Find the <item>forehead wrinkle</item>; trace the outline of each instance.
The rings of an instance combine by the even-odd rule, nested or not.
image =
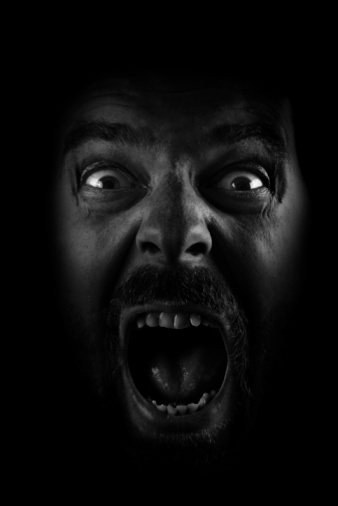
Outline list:
[[[267,113],[275,114],[281,106],[281,100],[253,90],[230,86],[224,84],[222,88],[202,87],[174,90],[170,89],[142,88],[129,82],[130,86],[120,88],[116,86],[99,89],[81,98],[82,107],[88,107],[89,103],[99,104],[111,101],[111,105],[126,108],[135,108],[144,113],[156,114],[160,109],[168,114],[179,113],[192,116],[196,110],[196,105],[200,112],[213,117],[229,113],[229,110],[238,111],[242,110],[246,113],[257,112],[261,114],[265,108]]]

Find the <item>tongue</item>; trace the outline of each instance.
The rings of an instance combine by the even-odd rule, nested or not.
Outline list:
[[[197,401],[203,393],[220,388],[225,373],[226,363],[226,355],[223,343],[218,332],[204,329],[174,330],[156,328],[147,330],[146,339],[148,352],[143,357],[142,372],[144,388],[147,390],[147,394],[157,401],[166,403],[173,402],[186,404]]]
[[[159,394],[164,400],[171,401],[192,402],[197,400],[204,392],[208,392],[212,390],[215,384],[215,377],[214,371],[215,363],[211,361],[209,356],[207,362],[203,353],[203,348],[201,347],[189,353],[179,353],[175,356],[170,356],[159,353],[154,357],[150,366],[150,373],[149,378],[155,392]]]

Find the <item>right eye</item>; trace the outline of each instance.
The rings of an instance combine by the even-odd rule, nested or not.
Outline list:
[[[259,188],[262,188],[266,186],[263,180],[263,176],[259,176],[249,171],[241,171],[233,171],[227,174],[217,183],[216,187],[225,189],[231,191],[249,192]]]
[[[82,184],[95,188],[105,190],[116,190],[132,188],[136,186],[135,180],[130,175],[119,169],[112,167],[107,168],[101,168],[97,170],[88,170],[82,177]]]

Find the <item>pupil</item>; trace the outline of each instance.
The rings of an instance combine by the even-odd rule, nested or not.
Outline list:
[[[99,182],[100,183],[100,187],[106,189],[116,189],[120,187],[119,183],[117,179],[110,176],[105,176],[107,177],[102,177]]]
[[[233,190],[240,191],[248,191],[261,186],[261,183],[259,179],[250,180],[249,178],[245,177],[238,177],[233,180],[233,181],[231,185]]]
[[[237,177],[232,183],[232,185],[231,185],[234,190],[241,191],[247,191],[251,189],[251,182],[248,178],[242,177]]]

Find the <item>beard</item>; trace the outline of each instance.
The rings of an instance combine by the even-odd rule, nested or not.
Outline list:
[[[246,317],[238,302],[224,281],[216,277],[209,269],[201,267],[191,268],[180,266],[173,268],[162,268],[155,266],[146,265],[132,271],[124,282],[115,290],[107,311],[105,340],[107,353],[110,357],[111,367],[110,381],[113,382],[113,375],[122,364],[118,360],[119,355],[115,352],[119,346],[119,324],[122,312],[135,306],[148,304],[154,301],[180,306],[188,304],[198,305],[217,314],[222,320],[226,320],[229,328],[228,334],[230,358],[233,364],[242,388],[245,393],[249,393],[250,389],[248,381],[248,330]]]
[[[161,470],[174,465],[176,476],[184,468],[186,477],[188,469],[203,473],[208,469],[215,473],[215,469],[220,469],[225,462],[227,470],[234,464],[229,455],[236,453],[230,449],[233,444],[238,445],[239,436],[235,438],[235,433],[243,433],[243,425],[248,421],[246,400],[251,397],[249,361],[249,334],[247,320],[239,303],[223,279],[217,277],[208,269],[203,267],[191,268],[182,266],[172,268],[147,265],[135,269],[129,273],[125,280],[116,288],[105,310],[104,355],[107,359],[106,366],[105,385],[101,390],[104,394],[104,409],[113,418],[116,413],[116,405],[124,400],[119,398],[121,379],[121,370],[124,366],[120,346],[121,341],[120,330],[121,313],[130,308],[158,302],[179,306],[190,304],[200,306],[218,315],[223,320],[227,321],[228,358],[231,362],[239,389],[236,411],[231,419],[225,420],[213,434],[175,434],[174,438],[169,435],[159,435],[155,441],[145,439],[128,427],[128,419],[124,420],[119,430],[120,437],[123,441],[124,455],[129,471],[133,465],[139,474],[145,469],[154,474],[160,464]],[[230,432],[232,437],[227,437]]]
[[[253,391],[256,379],[265,369],[264,364],[267,354],[266,339],[262,335],[259,343],[252,337],[245,313],[240,303],[224,280],[216,276],[207,268],[191,268],[180,266],[174,269],[147,265],[135,269],[117,286],[100,314],[100,329],[85,329],[79,314],[74,320],[71,332],[75,346],[73,353],[80,368],[79,375],[84,378],[82,384],[89,394],[84,396],[87,413],[89,404],[99,435],[97,444],[106,452],[113,451],[119,462],[121,471],[125,470],[141,476],[145,473],[156,475],[158,469],[175,471],[176,479],[184,472],[187,480],[187,468],[193,473],[216,475],[235,470],[247,445],[247,438],[255,421],[258,393]],[[146,440],[133,431],[123,408],[124,400],[121,396],[123,359],[121,348],[120,323],[121,315],[127,309],[156,301],[175,305],[196,304],[217,314],[228,323],[227,350],[236,378],[238,389],[235,411],[230,419],[226,420],[213,434],[183,434],[173,437],[160,436],[154,441]],[[266,325],[268,335],[276,330],[270,318]],[[252,360],[259,355],[259,362]]]

